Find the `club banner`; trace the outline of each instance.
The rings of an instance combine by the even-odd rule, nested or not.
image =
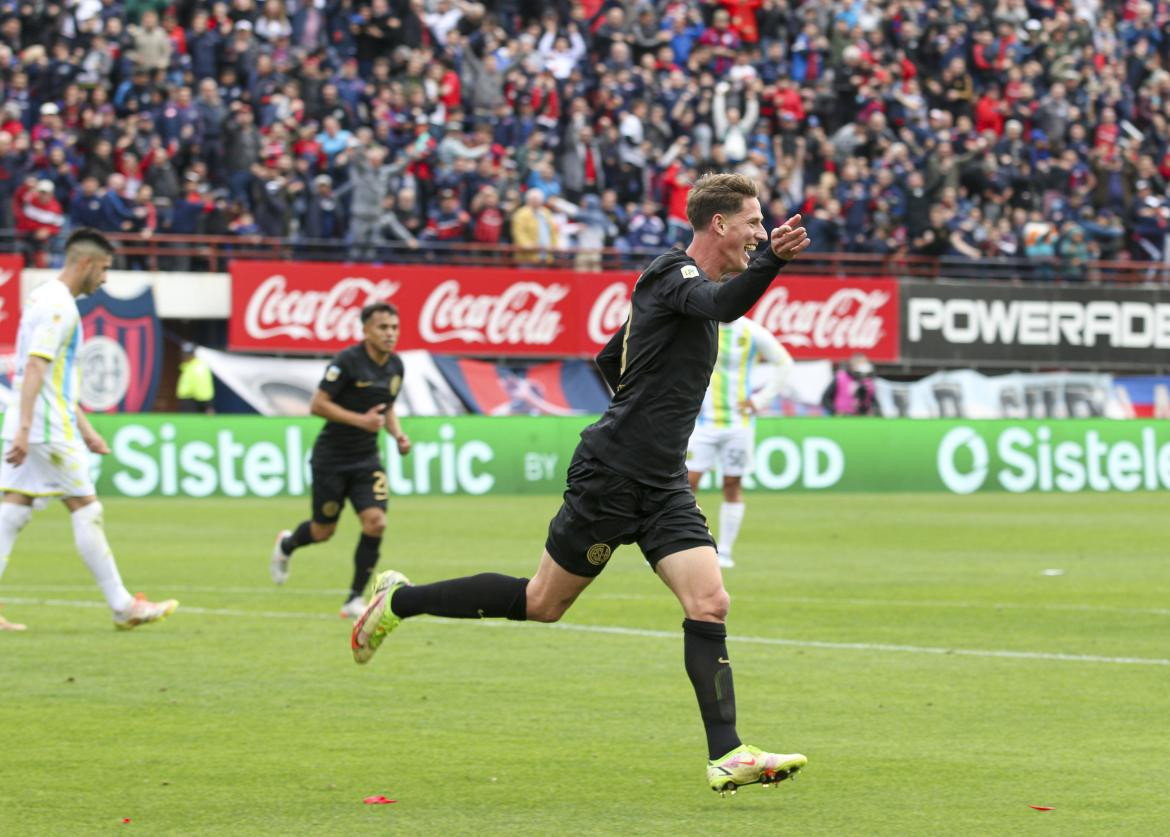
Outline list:
[[[371,301],[386,300],[398,306],[401,316],[400,348],[461,355],[593,357],[624,322],[636,274],[488,268],[241,261],[231,263],[232,311],[229,326],[229,349],[241,351],[331,353],[361,339],[360,308]],[[899,359],[899,296],[895,279],[829,279],[781,275],[753,310],[752,316],[772,331],[797,358],[840,359],[861,351],[880,363]]]
[[[15,255],[1,255],[0,260],[0,351],[12,351],[15,347],[21,307],[21,273],[23,266],[23,258]]]
[[[240,355],[198,347],[195,353],[208,364],[217,379],[234,392],[256,412],[266,416],[308,416],[310,411],[310,403],[326,370],[329,360]],[[467,411],[436,365],[430,353],[423,351],[407,351],[399,353],[405,368],[402,387],[395,402],[395,411],[399,416],[420,415],[428,416],[457,415]]]
[[[851,418],[801,419],[759,419],[757,426],[754,467],[743,483],[750,490],[974,493],[979,492],[1126,492],[1170,489],[1170,423],[1151,421],[1068,420],[1060,421],[928,421]],[[113,449],[108,457],[93,456],[99,494],[128,496],[239,497],[306,496],[310,489],[309,454],[321,420],[251,416],[97,415],[93,421]],[[381,435],[388,486],[393,496],[470,494],[549,494],[551,516],[580,431],[592,417],[464,417],[408,419],[403,425],[415,446],[404,458]],[[708,475],[713,487],[719,475]]]
[[[1094,417],[1127,418],[1132,416],[1110,375],[1083,373],[1012,374],[995,376],[986,376],[972,370],[954,370],[935,373],[915,382],[901,382],[878,379],[875,383],[875,394],[882,416],[889,418],[1090,418]]]
[[[1140,376],[1136,377],[1120,377],[1115,379],[1116,392],[1128,410],[1127,417],[1140,418],[1170,419],[1170,377],[1162,376]]]
[[[144,412],[153,407],[162,361],[161,329],[151,289],[147,289],[134,298],[115,298],[102,290],[78,300],[85,340],[80,357],[81,371],[80,402],[89,411]]]
[[[517,367],[466,358],[434,355],[435,363],[471,412],[489,415],[579,415],[603,412],[609,404],[609,394],[591,362],[579,360],[554,361],[525,367]]]
[[[1043,285],[961,284],[906,282],[902,286],[903,324],[901,352],[903,361],[911,363],[969,366],[973,364],[1044,364],[1068,366],[1164,366],[1165,351],[1170,348],[1170,290],[1120,287],[1078,287]]]

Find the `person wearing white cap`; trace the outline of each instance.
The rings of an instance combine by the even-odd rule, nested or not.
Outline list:
[[[32,188],[17,192],[20,207],[17,219],[16,227],[30,251],[30,263],[38,267],[47,267],[47,253],[51,248],[52,240],[61,233],[65,222],[64,212],[55,195],[55,184],[49,179],[39,179]]]

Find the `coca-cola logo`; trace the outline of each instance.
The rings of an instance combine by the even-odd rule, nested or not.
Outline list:
[[[494,345],[550,345],[563,330],[561,313],[555,306],[569,294],[571,286],[524,281],[513,283],[500,293],[479,295],[462,293],[458,280],[452,279],[440,283],[430,294],[421,309],[419,321],[419,334],[427,343],[438,343],[451,340]]]
[[[400,283],[385,279],[375,281],[364,277],[344,277],[324,291],[289,290],[286,276],[276,274],[262,281],[248,301],[245,310],[244,327],[249,337],[260,340],[283,336],[298,340],[314,340],[324,342],[355,342],[364,338],[360,316],[361,308],[372,302],[389,300],[398,290]]]
[[[834,291],[826,300],[790,300],[788,287],[775,286],[761,299],[755,312],[754,319],[777,337],[781,342],[795,347],[844,348],[861,351],[873,349],[884,336],[884,320],[879,310],[890,300],[890,294],[880,290],[866,290],[856,287],[847,287]]]
[[[630,309],[630,292],[625,282],[616,282],[604,289],[594,302],[587,319],[587,334],[592,343],[603,344],[624,324]]]

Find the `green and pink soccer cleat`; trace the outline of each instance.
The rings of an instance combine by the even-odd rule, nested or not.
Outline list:
[[[734,795],[738,787],[758,783],[765,787],[773,787],[780,782],[793,776],[807,764],[807,758],[800,754],[780,754],[768,753],[749,745],[741,745],[720,759],[708,762],[706,772],[707,780],[711,788],[723,797],[729,793]]]
[[[388,634],[396,628],[401,621],[390,608],[390,598],[398,588],[409,584],[408,578],[396,571],[390,570],[380,574],[377,578],[370,603],[354,624],[351,636],[351,649],[355,663],[364,664],[370,660]]]

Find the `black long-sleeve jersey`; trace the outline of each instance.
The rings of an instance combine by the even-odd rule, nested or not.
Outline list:
[[[384,364],[379,365],[368,355],[364,341],[347,348],[334,357],[318,386],[338,405],[353,412],[364,413],[378,404],[385,404],[388,411],[392,407],[401,389],[405,365],[397,354],[391,353]],[[312,457],[314,465],[321,467],[342,467],[359,463],[378,456],[378,435],[344,423],[326,421],[314,445]]]
[[[686,451],[718,353],[717,322],[730,322],[744,315],[760,297],[785,263],[768,247],[740,274],[724,282],[712,281],[684,251],[672,251],[657,258],[639,277],[632,292],[630,317],[597,357],[596,362],[615,394],[602,418],[581,432],[581,448],[615,471],[641,483],[657,487],[674,487],[686,482]]]

